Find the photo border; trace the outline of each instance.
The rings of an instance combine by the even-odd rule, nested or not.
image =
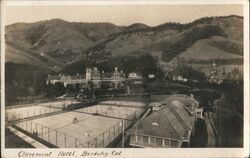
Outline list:
[[[205,0],[190,0],[186,1],[182,0],[175,1],[171,0],[159,1],[143,1],[145,0],[133,1],[130,0],[126,1],[37,1],[33,0],[27,1],[3,0],[1,6],[1,64],[1,110],[1,149],[3,158],[12,157],[18,157],[18,152],[23,151],[33,153],[46,153],[51,151],[53,155],[50,157],[56,158],[58,153],[61,151],[69,152],[72,151],[76,151],[77,155],[80,155],[83,151],[96,152],[106,152],[110,153],[108,157],[115,157],[110,154],[114,151],[121,152],[123,153],[116,157],[124,158],[137,157],[135,158],[143,157],[147,158],[155,157],[159,158],[164,157],[249,157],[249,90],[250,92],[249,85],[249,1],[245,0],[217,0],[213,1]],[[243,137],[244,143],[244,148],[162,148],[158,149],[154,148],[147,148],[143,149],[133,148],[127,148],[123,149],[119,148],[82,148],[76,149],[72,148],[63,149],[65,148],[53,149],[24,149],[20,148],[14,149],[5,149],[5,120],[4,122],[5,115],[4,113],[5,109],[5,76],[5,53],[4,24],[6,11],[5,7],[13,5],[54,5],[156,5],[154,4],[167,5],[195,5],[218,4],[242,4],[244,7],[244,133]],[[103,157],[101,156],[89,156],[92,157]]]

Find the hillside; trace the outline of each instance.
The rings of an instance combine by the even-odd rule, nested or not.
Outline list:
[[[219,47],[213,46],[213,43],[219,44],[220,40],[219,42],[218,38],[221,38],[224,43],[224,38],[215,36],[209,39],[203,39],[195,42],[192,46],[188,48],[184,51],[177,57],[180,57],[186,59],[186,61],[193,60],[207,60],[216,58],[219,59],[227,59],[238,58],[242,58],[242,52],[236,51],[230,54],[228,50],[227,52],[225,47]]]
[[[55,71],[59,71],[63,69],[67,69],[68,65],[77,64],[81,61],[102,62],[114,59],[118,56],[139,56],[146,53],[155,57],[160,65],[171,64],[172,60],[178,57],[181,57],[188,61],[200,61],[221,58],[228,60],[227,64],[234,59],[243,59],[243,18],[238,16],[227,16],[225,17],[207,17],[199,19],[187,24],[171,23],[166,23],[155,27],[151,27],[140,23],[136,23],[129,26],[119,26],[109,23],[95,23],[69,22],[59,19],[55,19],[33,23],[19,23],[10,25],[6,27],[6,42],[7,44],[6,57],[9,62],[44,66]]]
[[[7,44],[5,46],[5,61],[6,63],[11,62],[18,64],[25,64],[40,68],[45,70],[58,72],[61,69],[62,63],[59,62],[50,57],[43,56],[39,54],[21,49],[17,47],[9,46],[11,45]]]
[[[32,23],[19,23],[10,25],[6,27],[6,41],[20,48],[32,50],[38,53],[42,53],[47,55],[62,62],[66,63],[75,58],[79,55],[83,54],[86,49],[87,48],[99,39],[114,33],[120,32],[122,28],[109,23],[73,23],[61,20],[62,19],[55,19],[51,20]]]
[[[109,52],[114,56],[128,54],[135,54],[139,52],[146,52],[158,57],[165,62],[167,62],[184,52],[194,44],[200,40],[207,39],[210,46],[217,48],[213,54],[219,54],[213,57],[217,58],[221,52],[220,49],[229,54],[236,54],[242,56],[243,52],[243,19],[239,17],[233,16],[228,17],[210,18],[201,19],[186,25],[168,23],[152,28],[143,28],[136,31],[121,32],[106,38],[101,42],[96,44],[88,49],[88,51],[96,53],[105,52]],[[237,32],[232,30],[238,30]],[[202,56],[197,54],[195,55]],[[197,50],[193,50],[197,52]]]
[[[149,73],[156,73],[157,78],[161,79],[170,66],[174,65],[176,59],[181,58],[185,60],[189,63],[198,65],[198,69],[205,67],[215,61],[219,61],[220,65],[224,65],[226,69],[230,70],[243,64],[243,18],[236,16],[228,16],[226,17],[207,17],[199,19],[187,24],[171,23],[165,23],[155,27],[151,27],[140,23],[136,23],[129,26],[119,26],[109,23],[97,23],[69,22],[59,19],[55,19],[31,23],[18,23],[6,26],[6,52],[6,91],[7,101],[12,102],[18,100],[17,97],[24,96],[44,96],[44,86],[46,77],[50,74],[64,73],[69,74],[84,73],[86,67],[95,66],[107,72],[113,71],[114,67],[122,69],[126,74],[133,71],[140,72],[145,76]],[[208,71],[204,69],[205,74],[210,72]]]

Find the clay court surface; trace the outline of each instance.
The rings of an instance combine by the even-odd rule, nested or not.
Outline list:
[[[123,126],[122,122],[122,118],[125,118],[124,125],[125,128],[129,126],[136,117],[140,115],[144,110],[143,108],[121,107],[109,105],[96,105],[84,108],[49,116],[22,122],[15,124],[19,127],[27,131],[36,135],[44,140],[49,142],[54,145],[63,148],[71,148],[94,147],[105,147],[119,135],[122,133]]]
[[[30,117],[36,116],[49,113],[58,111],[62,111],[63,106],[66,106],[70,104],[77,103],[79,102],[73,101],[59,101],[57,102],[39,103],[37,103],[31,106],[29,106],[18,108],[10,108],[5,110],[6,112],[5,117],[7,121],[9,121],[21,119],[25,118]]]
[[[125,106],[131,106],[141,108],[139,107],[144,107],[145,105],[145,103],[141,102],[126,101],[121,101],[110,100],[106,101],[100,102],[101,105],[106,105],[104,104],[109,105]]]
[[[127,107],[121,106],[122,107],[116,106],[115,106],[104,104],[102,103],[101,105],[97,105],[80,109],[76,110],[75,111],[75,112],[79,112],[95,114],[96,113],[98,114],[107,116],[121,118],[119,119],[125,118],[129,119],[129,116],[138,116],[143,110],[143,109],[131,107]]]

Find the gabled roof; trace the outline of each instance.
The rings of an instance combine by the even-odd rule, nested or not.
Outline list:
[[[189,96],[185,94],[173,94],[175,95],[171,95],[169,96],[165,99],[161,101],[161,104],[165,104],[166,105],[174,101],[174,100],[178,100],[180,102],[192,111],[194,108],[195,105],[197,108],[199,103],[194,99],[193,99]]]
[[[128,133],[138,134],[145,135],[160,137],[168,138],[171,139],[184,140],[188,139],[188,132],[191,131],[194,124],[194,118],[185,110],[184,105],[180,102],[173,101],[164,108],[158,111],[153,113],[139,122],[130,129],[129,128]],[[156,125],[153,124],[158,124]]]

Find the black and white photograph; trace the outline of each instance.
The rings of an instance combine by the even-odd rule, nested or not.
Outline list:
[[[201,4],[188,4],[174,3],[168,4],[146,3],[89,3],[77,5],[70,3],[58,5],[54,3],[23,3],[13,1],[2,4],[2,23],[1,84],[1,103],[2,149],[18,149],[17,157],[122,157],[119,149],[125,148],[127,152],[139,150],[143,154],[144,150],[152,150],[152,156],[166,157],[172,155],[161,155],[154,152],[155,148],[166,151],[173,149],[187,150],[198,149],[234,149],[248,149],[249,133],[245,134],[249,129],[247,114],[249,110],[249,86],[249,69],[249,56],[247,27],[245,5],[249,2],[244,0],[239,3],[225,3],[211,4],[207,3]],[[55,155],[50,149],[78,149],[83,152],[67,151],[61,151]],[[105,154],[106,149],[99,152],[100,147],[115,150]],[[11,157],[8,153],[3,151],[3,158]],[[44,149],[45,153],[34,153],[38,149]],[[249,157],[242,152],[242,157]],[[88,149],[95,150],[90,153]]]

